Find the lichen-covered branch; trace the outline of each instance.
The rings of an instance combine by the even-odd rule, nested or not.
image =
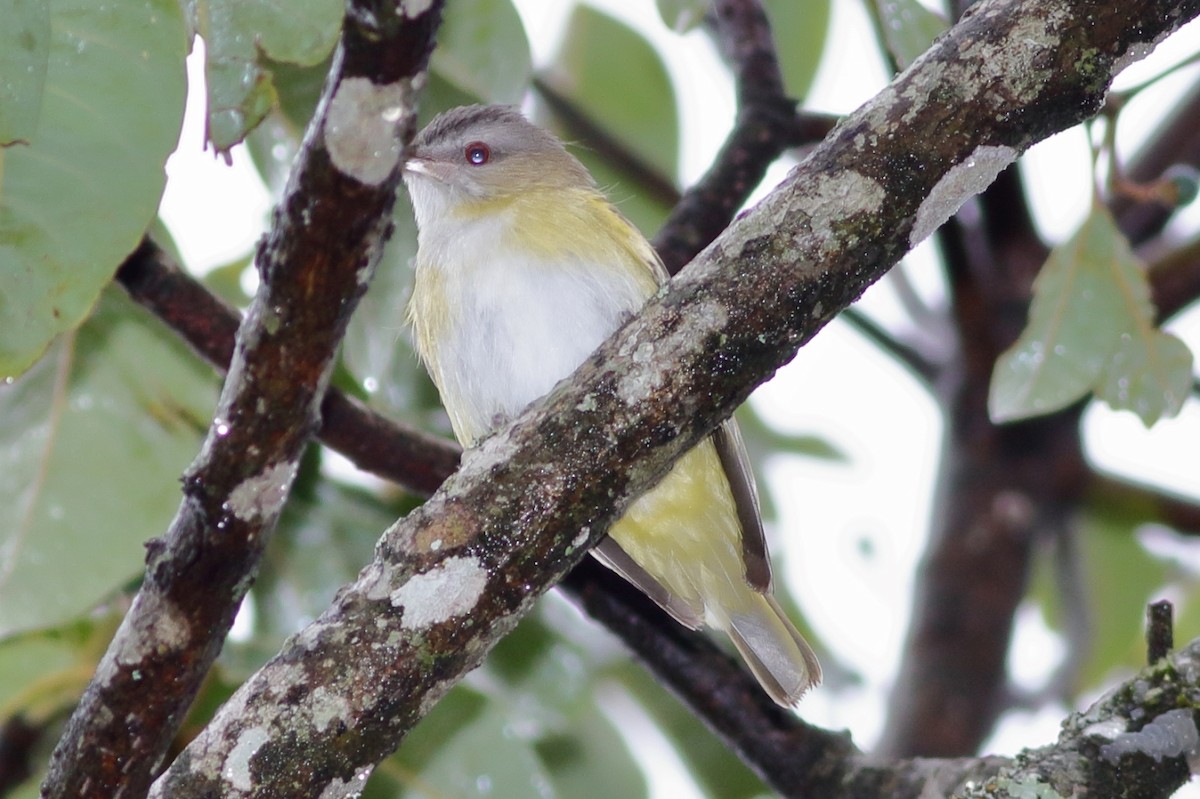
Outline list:
[[[54,753],[42,796],[65,799],[144,796],[190,703],[221,646],[258,564],[318,415],[335,354],[350,315],[367,284],[388,231],[398,180],[403,137],[411,134],[415,119],[413,79],[424,71],[440,12],[440,2],[423,3],[421,12],[408,15],[404,3],[361,1],[349,3],[338,49],[322,100],[268,236],[256,255],[263,283],[240,329],[232,364],[205,445],[184,476],[184,499],[165,537],[150,544],[144,582]]]
[[[1200,0],[1111,2],[1068,0],[986,0],[887,89],[840,125],[768,198],[727,230],[567,382],[463,457],[462,466],[425,505],[384,533],[375,559],[322,616],[249,680],[155,785],[154,796],[317,796],[331,787],[348,787],[392,748],[448,687],[475,665],[541,593],[576,563],[638,492],[646,489],[829,320],[1028,146],[1098,110],[1112,73],[1200,10]]]
[[[1027,752],[993,778],[978,783],[955,794],[959,799],[1018,799],[1031,796],[1067,796],[1085,799],[1165,799],[1190,779],[1190,764],[1200,757],[1200,736],[1196,727],[1200,716],[1200,639],[1169,658],[1163,659],[1105,696],[1085,712],[1067,718],[1057,743]]]

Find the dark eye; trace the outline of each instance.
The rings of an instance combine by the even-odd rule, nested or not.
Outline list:
[[[490,148],[484,142],[472,142],[465,146],[464,153],[467,162],[472,165],[477,166],[484,165],[490,160],[491,154]]]

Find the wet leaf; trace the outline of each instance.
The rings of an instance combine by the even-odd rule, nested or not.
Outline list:
[[[102,5],[82,0],[58,0],[49,6],[51,30],[45,87],[36,136],[30,144],[7,148],[0,153],[0,378],[20,374],[36,360],[55,336],[76,326],[85,318],[122,259],[131,252],[153,220],[165,183],[163,165],[178,139],[185,92],[183,20],[175,0],[118,0]]]
[[[585,5],[578,5],[572,13],[556,65],[545,77],[546,82],[569,100],[592,122],[663,175],[673,179],[677,176],[679,129],[675,93],[661,57],[641,35],[620,21]]]
[[[885,45],[899,68],[903,70],[928,49],[935,39],[949,27],[948,22],[942,17],[915,0],[874,0],[877,6]]]
[[[469,799],[487,797],[552,797],[549,778],[531,744],[521,733],[514,721],[469,686],[459,685],[446,695],[408,737],[398,753],[377,767],[364,793],[365,799],[400,797],[407,799]]]
[[[1093,391],[1115,408],[1135,410],[1148,426],[1161,417],[1178,414],[1191,384],[1191,354],[1179,340],[1154,328],[1155,315],[1144,274],[1129,245],[1105,208],[1095,208],[1072,239],[1054,249],[1035,282],[1029,322],[1017,342],[997,360],[990,389],[989,408],[993,421],[1004,422],[1053,412],[1073,403]]]
[[[1106,371],[1103,384],[1097,389],[1097,396],[1115,409],[1128,409],[1137,414],[1148,427],[1164,416],[1171,417],[1178,414],[1192,389],[1192,354],[1185,343],[1171,334],[1153,329],[1143,336],[1124,335]]]
[[[510,0],[473,0],[468,3],[451,2],[445,5],[443,21],[438,33],[438,46],[432,55],[431,66],[440,76],[461,90],[490,103],[518,104],[528,87],[532,71],[529,43],[519,15]]]
[[[712,3],[707,0],[656,0],[657,9],[662,20],[667,27],[678,33],[686,33],[701,24]]]
[[[11,386],[0,386],[0,636],[54,625],[84,612],[140,572],[144,557],[144,542],[164,532],[180,501],[179,476],[196,452],[216,399],[216,375],[121,293],[113,288],[104,296],[92,318],[74,334],[62,338],[36,366]]]
[[[830,16],[830,0],[767,0],[764,4],[772,25],[772,30],[786,89],[790,96],[800,99],[805,97],[811,86],[825,46]]]
[[[316,65],[328,56],[336,42],[344,9],[339,0],[295,0],[288,2],[273,0],[192,0],[188,4],[189,19],[206,44],[206,74],[208,97],[208,136],[217,152],[224,152],[240,141],[261,122],[276,102],[276,91],[267,59],[304,66]]]
[[[6,22],[0,29],[0,94],[0,146],[17,141],[28,143],[33,139],[38,123],[50,53],[50,5],[42,0],[0,0],[0,18]]]

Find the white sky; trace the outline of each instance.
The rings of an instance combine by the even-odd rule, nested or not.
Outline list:
[[[824,644],[864,676],[864,684],[844,691],[817,690],[804,701],[800,713],[822,727],[851,729],[858,744],[869,749],[877,735],[907,626],[914,569],[924,545],[942,439],[942,421],[935,405],[909,376],[843,324],[834,322],[770,383],[756,392],[754,403],[771,423],[790,432],[823,436],[850,458],[844,464],[788,457],[774,460],[766,478],[780,507],[782,523],[773,531],[779,575],[787,580]],[[160,210],[190,268],[200,272],[246,254],[263,231],[271,201],[242,149],[234,149],[232,168],[203,151],[202,105],[192,95],[179,148],[168,164],[169,185]],[[676,36],[660,27],[653,3],[591,0],[634,24],[664,51],[679,90],[684,132],[680,172],[691,181],[703,171],[726,135],[733,111],[733,90],[702,35]],[[1180,419],[1164,422],[1147,432],[1134,417],[1094,406],[1085,419],[1089,454],[1106,469],[1199,497],[1200,404],[1193,399]],[[860,2],[836,1],[831,35],[840,45],[828,50],[809,102],[812,108],[846,114],[876,93],[886,79]],[[1031,200],[1045,236],[1062,241],[1086,212],[1089,167],[1081,131],[1074,129],[1036,147],[1024,157],[1026,175],[1033,175]],[[1063,657],[1063,645],[1033,609],[1019,614],[1013,661],[1017,680],[1036,686]],[[1009,715],[986,748],[1004,754],[1054,739],[1065,709],[1049,708],[1041,712]],[[535,65],[551,58],[569,7],[558,0],[517,0],[533,46]],[[1200,33],[1194,24],[1124,75],[1117,87],[1132,85],[1196,51]],[[909,258],[908,277],[928,302],[939,302],[943,289],[929,244]],[[668,743],[625,702],[615,700],[637,752],[661,752]],[[892,285],[886,279],[870,290],[860,306],[887,325],[905,321]],[[674,798],[700,795],[681,766],[654,776],[655,795]],[[1170,103],[1195,74],[1193,70],[1141,99],[1149,112],[1130,116],[1147,120]],[[1200,353],[1200,311],[1194,311],[1171,326]],[[1200,227],[1200,203],[1194,203],[1179,224],[1192,231]],[[189,61],[189,83],[202,85],[196,57]],[[1200,549],[1183,550],[1200,571]],[[1176,796],[1200,797],[1195,783]],[[786,167],[778,166],[771,174],[781,178]]]

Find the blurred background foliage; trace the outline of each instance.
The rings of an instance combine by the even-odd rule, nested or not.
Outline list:
[[[204,37],[209,141],[222,156],[242,141],[268,190],[279,193],[322,86],[343,5],[336,0],[306,0],[300,5],[214,0],[114,0],[103,13],[86,3],[5,1],[0,8],[28,37],[0,33],[0,65],[26,83],[0,87],[0,141],[19,143],[0,151],[0,363],[7,379],[0,389],[0,724],[36,731],[30,763],[44,763],[61,724],[88,679],[138,582],[145,541],[163,533],[178,503],[178,477],[195,453],[214,407],[220,380],[156,321],[109,285],[113,271],[151,224],[184,109],[184,62],[192,32]],[[553,595],[440,704],[367,784],[367,798],[665,796],[671,779],[689,780],[700,795],[736,799],[764,794],[763,785],[627,656],[611,638]],[[565,138],[629,217],[652,236],[684,187],[680,75],[644,30],[600,7],[573,2],[550,58],[535,59],[522,17],[511,0],[450,1],[421,107],[422,120],[467,101],[517,103]],[[1076,402],[1093,389],[1112,405],[1141,411],[1146,423],[1177,413],[1194,390],[1188,346],[1156,329],[1141,263],[1099,209],[1084,225],[1091,248],[1063,244],[1040,283],[1030,326],[998,376],[993,401],[1004,418],[1018,418]],[[1045,701],[1073,702],[1140,664],[1141,607],[1163,591],[1177,601],[1180,640],[1200,635],[1195,547],[1149,546],[1134,532],[1166,520],[1145,493],[1098,492],[1086,504],[1072,552],[1042,552],[1036,561],[1028,601],[1070,646],[1070,679]],[[316,445],[310,451],[241,618],[181,734],[181,747],[232,691],[369,561],[377,534],[420,500],[363,476]],[[449,435],[436,393],[413,356],[402,319],[415,249],[415,225],[402,197],[384,259],[346,337],[336,383],[393,417]],[[831,0],[767,1],[788,92],[805,99],[830,41]],[[946,25],[950,9],[910,1],[867,3],[880,59],[900,68],[912,61]],[[739,413],[757,472],[783,457],[850,462],[834,434],[793,431],[765,419],[753,404]],[[1125,359],[1139,368],[1108,377],[1099,368],[1064,388],[1029,353],[1061,347],[1072,365],[1109,355],[1087,351],[1099,332],[1135,343]],[[702,41],[713,37],[701,0],[658,0],[659,26],[670,36]],[[254,281],[249,251],[203,276],[211,289],[244,308]],[[1087,307],[1065,315],[1058,302],[1104,290],[1139,299],[1118,331]],[[828,690],[833,696],[862,682],[860,664],[827,645]],[[1083,635],[1063,587],[1063,557],[1076,565],[1093,620]],[[35,797],[40,773],[0,778],[0,796]],[[787,579],[778,581],[784,605],[797,607]],[[767,515],[777,522],[775,492],[764,492]],[[786,517],[780,551],[793,547]],[[159,224],[155,236],[170,248],[168,231]],[[64,97],[92,99],[84,106],[64,104]]]

